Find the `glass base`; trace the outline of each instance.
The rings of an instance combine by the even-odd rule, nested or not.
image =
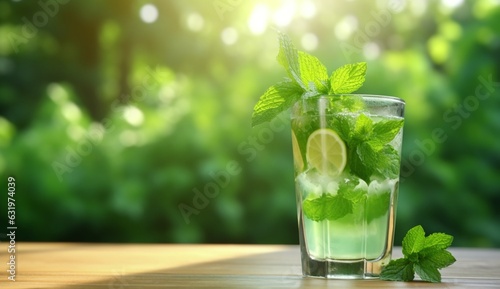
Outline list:
[[[390,260],[390,253],[386,258],[375,260],[316,260],[311,258],[302,250],[302,272],[304,277],[311,277],[333,279],[378,279],[383,266],[387,264]]]

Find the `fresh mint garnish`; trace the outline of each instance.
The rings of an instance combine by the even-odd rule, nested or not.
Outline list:
[[[320,93],[324,94],[328,92],[328,75],[327,68],[321,63],[319,59],[303,51],[298,51],[299,58],[300,74],[301,80],[307,91]]]
[[[351,93],[359,89],[363,84],[365,80],[365,76],[367,68],[366,62],[360,62],[362,63],[348,64],[343,66],[334,71],[330,80],[331,82],[330,93],[337,94],[346,94]]]
[[[283,66],[287,73],[289,78],[293,81],[298,84],[304,89],[306,89],[302,82],[301,78],[299,58],[299,54],[297,50],[291,41],[289,37],[285,34],[278,32],[279,40],[279,52],[277,56],[277,61]]]
[[[453,240],[452,236],[442,233],[435,233],[426,237],[423,227],[419,225],[409,230],[403,240],[403,258],[390,261],[388,265],[384,267],[380,275],[380,279],[392,281],[412,281],[416,272],[423,281],[432,282],[436,283],[441,281],[441,275],[439,270],[453,264],[456,260],[450,252],[446,250],[451,244]]]
[[[254,126],[270,121],[280,113],[289,108],[301,97],[302,91],[296,82],[288,81],[280,82],[270,87],[261,97],[258,103],[255,105],[252,117],[252,125]]]
[[[330,77],[326,68],[319,59],[305,52],[297,50],[288,36],[285,34],[278,32],[279,44],[280,46],[277,60],[286,70],[288,77],[286,81],[280,82],[270,87],[260,98],[254,109],[252,116],[252,127],[269,121],[282,112],[290,108],[296,102],[302,98],[312,97],[324,94],[346,94],[354,92],[361,87],[365,79],[366,69],[366,63],[362,62],[358,63],[345,65],[334,71]],[[353,111],[359,108],[360,102],[344,101],[340,101],[339,106]],[[339,96],[339,100],[345,99]]]

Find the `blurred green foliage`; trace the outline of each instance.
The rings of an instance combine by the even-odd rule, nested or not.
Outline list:
[[[275,28],[288,33],[300,49],[317,55],[331,70],[348,62],[368,61],[367,81],[359,92],[400,96],[407,102],[402,173],[396,231],[396,244],[400,244],[404,233],[416,224],[422,224],[427,232],[441,231],[455,236],[454,246],[500,247],[500,3],[492,0],[464,1],[321,1],[317,0],[263,1],[99,0],[79,1],[46,0],[38,1],[6,1],[0,2],[0,175],[5,189],[7,176],[16,177],[16,217],[19,239],[30,241],[171,242],[266,243],[298,243],[290,132],[286,116],[272,125],[251,129],[250,122],[253,106],[266,88],[284,77],[285,73],[275,60],[278,49]],[[7,224],[5,196],[1,198],[1,224]],[[182,214],[180,204],[191,207]],[[204,192],[213,198],[201,197]]]

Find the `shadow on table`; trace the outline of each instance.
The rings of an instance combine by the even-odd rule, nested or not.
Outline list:
[[[104,280],[91,282],[87,284],[70,285],[55,288],[55,289],[72,288],[101,288],[114,289],[137,288],[214,288],[222,289],[227,288],[299,288],[302,279],[299,254],[297,250],[292,248],[284,248],[283,250],[215,261],[211,262],[205,262],[184,266],[135,274],[125,274],[117,270],[112,277]]]

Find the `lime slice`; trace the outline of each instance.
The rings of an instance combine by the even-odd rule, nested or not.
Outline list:
[[[302,172],[304,167],[304,163],[298,142],[298,141],[293,131],[292,132],[292,147],[293,151],[294,165],[297,172],[298,173]]]
[[[344,169],[346,165],[347,155],[345,144],[335,131],[326,128],[322,128],[313,132],[309,137],[307,142],[306,157],[308,164],[312,167],[317,169],[321,173],[335,176],[340,174]]]

